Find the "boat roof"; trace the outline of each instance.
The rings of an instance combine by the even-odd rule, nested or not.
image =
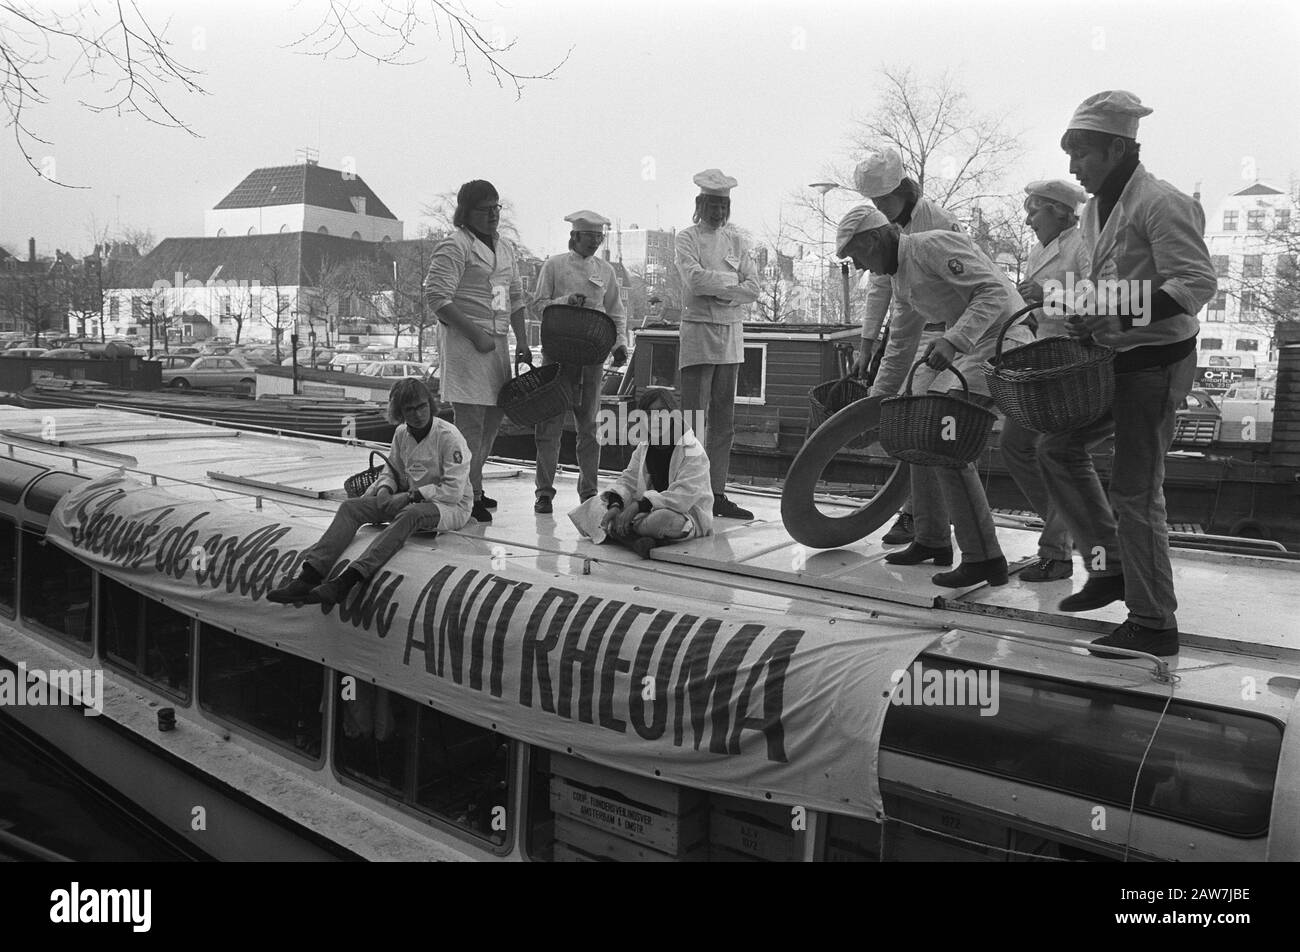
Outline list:
[[[522,502],[533,494],[531,464],[493,461],[484,469],[488,493],[503,500],[491,524],[472,523],[437,540],[442,558],[484,558],[485,550],[577,585],[593,564],[616,565],[619,580],[670,599],[683,595],[726,609],[881,623],[882,632],[897,633],[900,625],[942,631],[929,652],[1038,675],[1161,695],[1169,693],[1143,660],[1108,661],[1091,657],[1080,645],[1125,619],[1122,603],[1075,616],[1058,612],[1054,605],[1073,589],[1071,581],[1029,584],[1013,579],[1007,586],[941,590],[929,581],[932,568],[892,566],[884,561],[883,529],[845,549],[809,551],[792,541],[782,525],[778,492],[729,486],[728,493],[756,514],[753,522],[715,521],[715,535],[655,549],[647,562],[622,547],[592,544],[565,517],[566,501],[577,504],[575,475],[562,471],[557,481],[557,515],[541,518]],[[370,445],[275,435],[108,409],[29,410],[0,406],[0,443],[12,458],[94,477],[122,468],[136,476],[158,476],[174,493],[195,500],[219,499],[323,531],[342,498],[345,478],[367,467]],[[1173,564],[1183,649],[1172,665],[1180,698],[1287,719],[1300,679],[1300,562],[1274,558],[1174,549]],[[1035,559],[1037,532],[1018,518],[996,517],[999,541],[1013,569]],[[861,502],[829,498],[822,510],[848,512]],[[432,537],[415,536],[408,547],[433,546]]]

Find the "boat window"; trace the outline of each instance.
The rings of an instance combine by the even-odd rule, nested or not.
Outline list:
[[[191,619],[101,574],[98,599],[100,644],[107,660],[151,682],[165,692],[188,702],[190,695]]]
[[[766,404],[766,344],[747,344],[744,348],[744,360],[739,369],[737,383],[736,403],[759,405]]]
[[[344,776],[365,785],[398,802],[440,818],[490,842],[493,847],[504,848],[509,840],[510,772],[510,744],[504,735],[470,724],[355,677],[340,675],[336,697],[335,767]]]
[[[52,543],[47,543],[42,532],[22,530],[21,613],[24,620],[35,623],[82,644],[89,645],[91,639],[90,610],[92,573],[88,567]]]
[[[320,759],[322,749],[324,669],[321,665],[246,639],[211,625],[200,624],[198,701],[205,710],[251,729],[278,744],[313,759]]]
[[[1177,701],[1171,703],[1148,754],[1147,747],[1166,699],[1000,671],[997,689],[997,716],[981,716],[987,709],[975,704],[917,704],[893,706],[886,719],[882,748],[1009,778],[1127,808],[1141,764],[1135,807],[1138,813],[1164,817],[1241,837],[1263,836],[1267,832],[1282,735],[1281,726],[1273,720]],[[959,678],[973,670],[936,659],[923,658],[921,678]]]
[[[12,504],[17,503],[27,485],[34,479],[46,471],[46,467],[36,465],[15,460],[5,460],[3,467],[0,467],[0,501]]]
[[[623,772],[563,754],[532,748],[527,847],[533,860],[563,862],[619,861],[630,862],[709,861],[713,862],[798,861],[803,855],[806,815],[789,806],[726,796]]]
[[[62,497],[88,479],[88,477],[57,471],[51,472],[37,480],[27,492],[25,504],[32,512],[48,516]]]
[[[884,799],[886,817],[882,848],[877,833],[877,845],[884,861],[891,862],[1055,862],[1112,861],[1113,856],[1008,826],[1001,818],[945,804],[940,805],[886,793]],[[845,818],[831,817],[831,833],[827,839],[826,860],[843,860],[851,858],[843,854],[836,822]]]
[[[673,388],[677,386],[677,365],[678,343],[674,341],[651,341],[647,343],[650,351],[650,380],[648,385],[652,387],[660,387]]]
[[[17,557],[17,529],[15,523],[8,519],[0,518],[0,609],[8,609],[5,613],[11,617],[16,609]]]

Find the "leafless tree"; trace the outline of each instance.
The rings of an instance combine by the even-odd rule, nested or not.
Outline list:
[[[504,57],[515,49],[516,39],[505,35],[498,26],[490,26],[461,0],[387,0],[377,5],[360,0],[329,0],[318,25],[293,44],[302,52],[325,57],[364,58],[381,64],[409,65],[420,60],[412,57],[423,33],[431,30],[440,45],[445,42],[451,46],[451,63],[464,71],[467,82],[472,85],[475,63],[502,88],[509,81],[519,99],[527,81],[550,79],[572,54],[572,46],[557,64],[539,73],[522,73],[507,65]]]
[[[29,116],[65,88],[69,79],[90,81],[98,99],[78,103],[93,112],[133,113],[152,123],[197,134],[165,103],[172,89],[201,94],[206,92],[198,83],[199,72],[172,58],[166,23],[158,25],[131,0],[108,3],[85,0],[69,10],[50,10],[47,4],[16,0],[0,0],[0,97],[19,152],[37,175],[62,186],[43,160],[39,165],[35,153],[49,144],[29,123]]]
[[[1258,235],[1251,250],[1251,256],[1244,260],[1240,269],[1235,268],[1225,277],[1220,277],[1219,290],[1226,298],[1238,302],[1238,322],[1254,329],[1272,332],[1277,321],[1292,321],[1300,319],[1300,226],[1294,220],[1300,212],[1300,195],[1293,189],[1291,220],[1281,228],[1275,227]]]
[[[429,309],[424,295],[423,282],[429,268],[436,239],[424,237],[415,240],[390,243],[386,248],[394,257],[397,268],[397,278],[393,293],[394,322],[398,331],[407,330],[416,338],[417,358],[423,362],[426,333],[438,327],[437,315]]]
[[[203,74],[172,56],[175,44],[167,37],[170,21],[142,11],[137,0],[79,0],[59,11],[42,0],[0,0],[0,99],[20,155],[38,176],[63,187],[74,187],[58,180],[50,163],[37,154],[52,143],[38,133],[30,118],[67,88],[68,79],[90,82],[95,98],[77,102],[92,111],[136,115],[148,122],[199,135],[169,104],[180,93],[208,94],[199,81]],[[450,46],[452,63],[472,82],[475,69],[485,72],[501,87],[510,82],[518,99],[528,81],[548,79],[568,60],[572,46],[560,62],[541,72],[525,72],[510,66],[516,40],[474,14],[463,0],[313,0],[320,9],[319,22],[290,45],[301,53],[323,57],[366,58],[382,64],[401,65],[419,61],[411,55],[418,46]]]
[[[955,213],[969,215],[979,202],[1002,201],[1009,192],[1002,181],[1023,153],[1018,132],[1012,130],[1009,116],[979,112],[951,72],[944,72],[931,77],[918,76],[910,67],[894,65],[880,69],[876,103],[870,111],[853,122],[845,155],[822,166],[822,181],[840,183],[843,188],[822,194],[805,186],[792,192],[789,198],[798,211],[790,219],[791,235],[804,243],[819,245],[825,234],[832,234],[847,203],[866,200],[853,191],[854,169],[867,152],[891,145],[902,155],[904,173],[919,184],[922,195]]]
[[[287,276],[282,274],[279,264],[274,261],[263,264],[263,280],[260,294],[257,300],[257,317],[272,329],[277,361],[283,360],[281,350],[285,328],[291,324],[285,320],[292,304],[291,298],[282,291]]]

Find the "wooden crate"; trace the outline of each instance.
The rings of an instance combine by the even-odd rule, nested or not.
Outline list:
[[[722,848],[767,861],[785,862],[798,860],[795,832],[791,823],[793,815],[789,807],[716,795],[712,801],[709,821],[711,846]]]
[[[576,850],[587,856],[624,862],[688,862],[705,860],[708,855],[707,845],[701,840],[693,848],[676,855],[663,852],[638,844],[613,833],[606,832],[582,822],[561,817],[557,818],[555,830],[557,845]]]
[[[557,841],[553,848],[553,862],[601,862],[601,858],[584,852]]]
[[[557,827],[562,818],[579,821],[597,829],[674,856],[680,856],[705,837],[706,811],[701,809],[682,815],[667,813],[652,806],[629,799],[605,788],[591,788],[558,776],[552,776],[550,786],[550,806],[556,817]]]
[[[750,863],[763,862],[757,857],[716,845],[710,845],[708,849],[710,862],[741,862]]]
[[[702,791],[658,780],[646,778],[561,754],[551,754],[550,773],[584,787],[602,790],[627,801],[644,805],[665,814],[680,816],[702,807],[709,797]]]

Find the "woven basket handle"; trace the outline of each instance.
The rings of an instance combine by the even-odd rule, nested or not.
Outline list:
[[[999,362],[1002,355],[1002,349],[1005,336],[1014,322],[1038,309],[1042,304],[1030,304],[1017,311],[1004,323],[997,339],[995,354],[992,362],[996,365]]]
[[[393,476],[395,483],[400,483],[399,477],[389,458],[380,452],[372,450],[369,455],[368,464],[368,468],[372,469],[376,466],[375,457],[379,457],[383,464]],[[400,488],[400,485],[396,488]]]
[[[950,362],[949,366],[943,369],[953,373],[957,378],[961,384],[963,389],[963,399],[969,401],[969,389],[965,378],[956,367],[955,362]],[[925,358],[920,358],[913,366],[907,378],[904,389],[903,395],[911,395],[912,383],[916,371],[921,365],[925,363]]]

